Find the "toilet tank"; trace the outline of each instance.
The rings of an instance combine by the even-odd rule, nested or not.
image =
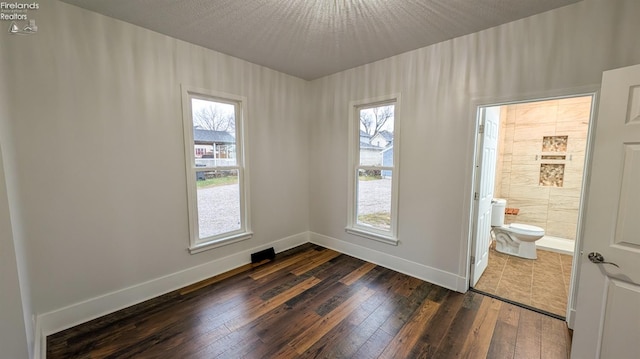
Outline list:
[[[494,199],[492,202],[491,226],[500,226],[504,225],[504,221],[506,204],[506,199]]]

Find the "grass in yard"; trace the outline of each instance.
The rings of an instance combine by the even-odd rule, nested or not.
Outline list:
[[[202,180],[197,180],[197,188],[206,188],[218,186],[229,185],[238,183],[238,176],[227,176],[225,177],[220,177]]]
[[[375,227],[382,229],[389,229],[391,224],[390,212],[375,212],[377,213],[363,214],[358,216],[358,222]]]
[[[368,181],[379,180],[383,178],[380,176],[360,176],[358,177],[359,181]]]

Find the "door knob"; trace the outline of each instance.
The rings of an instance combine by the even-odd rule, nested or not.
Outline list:
[[[597,252],[592,252],[588,254],[588,258],[592,263],[601,264],[610,264],[614,266],[619,268],[619,265],[616,264],[612,262],[606,262],[601,254]]]

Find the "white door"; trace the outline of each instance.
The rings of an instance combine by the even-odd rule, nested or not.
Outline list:
[[[623,359],[640,357],[640,65],[604,72],[596,127],[590,183],[588,188],[582,251],[578,263],[580,270],[572,351],[572,358],[607,358]],[[594,264],[589,258],[589,253],[598,253],[602,256],[591,255],[594,261],[609,261],[616,264]]]
[[[477,162],[479,169],[477,176],[477,181],[475,198],[476,204],[476,218],[474,232],[475,238],[473,242],[474,246],[471,269],[471,286],[475,286],[488,264],[488,260],[490,240],[492,202],[494,191],[496,168],[498,136],[500,121],[500,107],[488,107],[480,109],[481,126],[479,158]]]

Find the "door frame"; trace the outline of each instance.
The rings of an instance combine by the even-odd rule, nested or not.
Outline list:
[[[575,318],[576,297],[579,280],[579,272],[578,259],[582,253],[582,236],[584,228],[584,215],[588,200],[586,191],[589,184],[593,146],[600,90],[600,84],[587,86],[554,90],[528,94],[499,97],[479,97],[472,99],[470,113],[475,124],[473,133],[472,158],[469,198],[468,240],[466,262],[466,289],[470,289],[471,273],[471,260],[475,243],[475,234],[473,230],[477,217],[474,195],[480,184],[479,174],[480,170],[479,149],[481,141],[478,133],[482,119],[479,114],[482,107],[490,107],[575,97],[592,96],[591,113],[588,128],[584,165],[581,188],[581,195],[576,232],[576,236],[567,304],[566,320],[569,328],[573,329]]]

